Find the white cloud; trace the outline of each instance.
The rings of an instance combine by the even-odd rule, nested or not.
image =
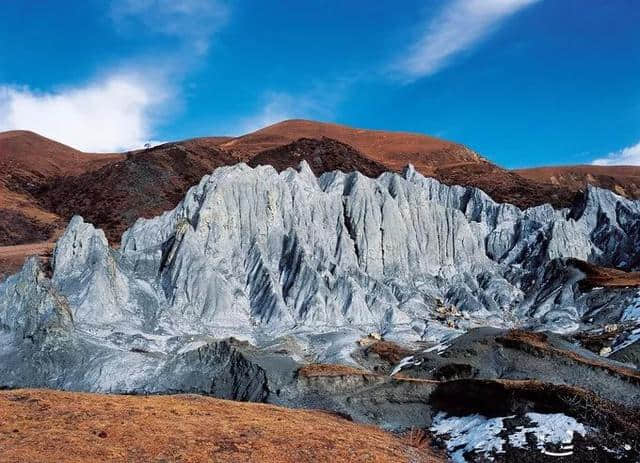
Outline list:
[[[396,68],[404,76],[410,80],[434,74],[448,64],[455,55],[470,48],[490,34],[503,19],[538,0],[452,0],[430,20],[425,23],[418,39],[410,48],[408,52],[397,64]]]
[[[23,87],[0,85],[0,131],[21,129],[34,131],[42,135],[84,151],[95,152],[110,152],[142,147],[151,137],[152,111],[167,98],[168,94],[160,85],[144,81],[134,74],[117,74],[80,88],[73,88],[51,93],[39,93]]]
[[[598,165],[640,165],[640,141],[637,144],[627,147],[615,152],[610,153],[603,158],[595,159],[591,164]]]
[[[74,87],[42,91],[25,86],[0,84],[0,130],[32,130],[42,135],[85,151],[96,152],[112,152],[142,147],[145,143],[158,144],[157,140],[151,140],[160,111],[170,101],[173,114],[181,109],[183,102],[180,94],[181,80],[209,48],[213,37],[226,22],[230,13],[230,0],[112,0],[106,4],[113,24],[120,33],[137,37],[143,34],[175,38],[177,43],[156,45],[162,50],[162,58],[158,59],[157,53],[126,58],[118,68],[126,71],[115,71],[86,84]]]
[[[121,31],[133,34],[138,34],[142,31],[155,33],[187,41],[192,50],[197,54],[203,54],[208,50],[213,35],[228,20],[229,8],[225,0],[114,0],[112,4],[111,15],[116,25]]]

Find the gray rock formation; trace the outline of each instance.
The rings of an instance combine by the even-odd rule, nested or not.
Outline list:
[[[294,364],[308,362],[355,363],[350,355],[358,338],[373,331],[400,342],[444,342],[478,326],[515,327],[571,333],[590,323],[617,322],[634,295],[602,288],[583,293],[577,283],[584,275],[564,259],[577,258],[606,265],[637,269],[640,205],[604,190],[589,188],[582,203],[567,211],[541,206],[523,211],[509,204],[497,204],[480,190],[440,184],[408,168],[403,175],[386,173],[374,180],[355,173],[331,172],[316,178],[304,162],[297,170],[290,169],[279,174],[268,165],[252,169],[243,164],[218,169],[191,189],[177,208],[153,219],[140,219],[123,235],[120,249],[110,249],[103,232],[75,216],[56,245],[49,279],[33,259],[0,285],[0,386],[45,386],[96,391],[139,392],[185,391],[209,393],[230,398],[264,401],[275,389],[269,386],[268,371],[233,344],[219,340],[233,336],[262,348],[286,336],[295,347],[288,353]]]

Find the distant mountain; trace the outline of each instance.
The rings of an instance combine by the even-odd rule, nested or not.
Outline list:
[[[426,171],[430,169],[463,163],[477,163],[482,161],[478,155],[458,144],[429,136],[409,133],[359,129],[335,124],[304,120],[288,120],[267,127],[252,133],[238,137],[221,144],[220,147],[232,153],[240,159],[247,160],[262,151],[290,143],[300,138],[330,138],[352,146],[370,158],[385,165],[391,170],[401,170],[410,162],[420,171]]]

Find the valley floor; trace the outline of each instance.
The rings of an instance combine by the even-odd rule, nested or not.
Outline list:
[[[371,426],[359,425],[325,412],[288,409],[269,405],[228,401],[193,395],[139,396],[105,395],[44,390],[24,389],[0,392],[0,461],[5,462],[62,462],[137,461],[189,462],[218,461],[251,462],[437,462],[445,460],[426,449],[411,446],[411,439],[398,437]]]

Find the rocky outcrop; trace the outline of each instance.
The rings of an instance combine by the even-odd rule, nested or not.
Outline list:
[[[433,348],[444,351],[453,339],[476,327],[523,328],[564,333],[621,321],[636,294],[623,288],[582,288],[585,275],[575,258],[605,266],[637,268],[636,246],[640,205],[603,190],[588,188],[583,201],[572,209],[556,210],[547,205],[524,210],[508,204],[498,204],[478,189],[444,185],[407,168],[402,175],[385,173],[373,180],[358,173],[329,172],[317,178],[304,161],[297,169],[251,168],[243,164],[217,169],[194,186],[176,208],[153,219],[140,219],[123,235],[119,249],[110,248],[103,232],[75,216],[55,247],[49,277],[33,259],[17,274],[0,283],[0,378],[2,387],[41,386],[105,392],[200,392],[228,398],[327,408],[354,416],[357,420],[398,427],[414,422],[429,425],[432,414],[423,406],[436,382],[480,376],[518,378],[532,373],[550,381],[556,372],[517,350],[502,358],[505,346],[487,349],[492,342],[473,341],[477,361],[466,361],[464,352],[451,354],[451,362],[421,360],[434,369],[430,376],[403,380],[386,376],[341,379],[296,377],[297,366],[308,363],[357,363],[357,341],[366,336],[402,343],[441,343]],[[621,380],[619,388],[607,388],[604,374],[592,376],[599,391],[623,403],[637,400],[635,383]],[[562,374],[568,384],[586,385],[572,380],[577,371],[589,382],[595,367],[574,361]],[[397,373],[418,361],[414,358],[378,369]],[[524,372],[516,368],[520,363],[537,366]],[[365,367],[375,361],[362,355]]]

